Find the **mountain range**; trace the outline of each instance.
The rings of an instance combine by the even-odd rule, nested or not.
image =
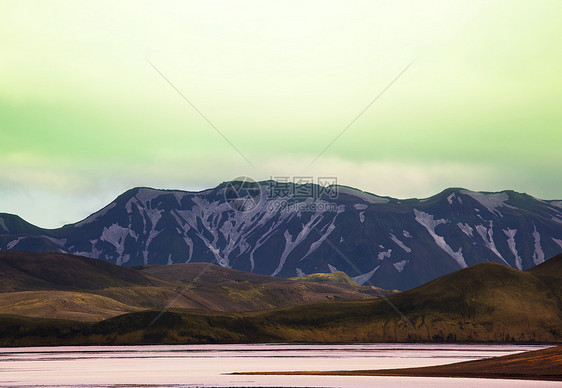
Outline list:
[[[425,199],[399,199],[379,196],[346,186],[284,185],[285,192],[279,190],[275,181],[254,182],[245,188],[243,181],[223,182],[215,188],[197,192],[136,188],[126,191],[105,207],[79,222],[56,229],[38,228],[15,215],[0,213],[0,251],[55,252],[86,256],[125,266],[209,262],[225,267],[258,274],[287,278],[321,272],[344,272],[360,285],[372,285],[386,289],[407,290],[459,269],[483,262],[497,262],[519,270],[530,269],[562,251],[562,201],[537,199],[529,195],[512,191],[489,193],[452,188]]]

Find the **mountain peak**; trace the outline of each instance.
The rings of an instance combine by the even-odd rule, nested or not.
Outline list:
[[[487,261],[494,261],[519,269],[527,269],[562,251],[562,209],[549,202],[511,191],[493,192],[478,192],[460,188],[449,188],[429,198],[400,200],[379,196],[343,185],[337,185],[335,195],[297,197],[274,195],[269,191],[275,181],[261,181],[262,194],[252,206],[233,206],[225,197],[226,182],[212,189],[200,191],[162,190],[146,187],[138,187],[128,190],[111,203],[80,222],[52,230],[42,229],[26,223],[17,216],[0,215],[0,250],[13,250],[72,253],[128,266],[193,262],[212,262],[222,266],[259,274],[286,277],[316,273],[342,271],[362,284],[371,284],[387,289],[408,289],[463,267]]]

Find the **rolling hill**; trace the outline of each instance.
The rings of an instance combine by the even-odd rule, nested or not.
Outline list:
[[[530,271],[521,271],[496,263],[484,263],[460,270],[430,282],[415,289],[391,295],[386,298],[315,303],[259,311],[229,312],[179,309],[138,311],[121,315],[92,324],[67,322],[63,325],[49,320],[31,320],[12,316],[2,318],[3,327],[0,331],[0,344],[7,346],[33,343],[44,344],[110,344],[276,342],[450,342],[562,342],[562,305],[559,284],[562,268],[562,255],[558,255]]]
[[[154,308],[174,307],[223,311],[244,311],[275,308],[303,303],[330,300],[350,300],[372,298],[388,292],[370,287],[360,287],[344,281],[314,282],[285,279],[247,273],[205,263],[195,263],[128,268],[94,259],[63,254],[46,254],[23,252],[0,252],[0,313],[36,317],[44,317],[90,321],[96,321],[125,313]]]
[[[344,272],[334,272],[332,273],[319,273],[290,278],[291,280],[295,280],[313,282],[326,282],[345,283],[351,285],[359,285],[354,281]]]
[[[83,290],[100,289],[112,287],[148,286],[161,283],[155,279],[151,279],[132,269],[118,266],[102,261],[83,257],[64,254],[41,254],[26,252],[0,252],[0,292],[17,291],[48,290]]]

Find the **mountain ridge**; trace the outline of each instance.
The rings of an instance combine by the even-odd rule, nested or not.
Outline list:
[[[275,195],[275,181],[258,182],[260,194],[258,206],[248,211],[237,211],[227,197],[230,182],[224,182],[211,189],[196,191],[164,190],[142,187],[127,190],[106,206],[82,220],[56,229],[39,228],[14,215],[0,213],[0,250],[15,250],[35,252],[63,252],[91,257],[127,266],[189,262],[213,262],[225,267],[266,275],[291,277],[313,273],[343,271],[360,284],[369,284],[388,289],[409,289],[457,269],[480,262],[495,261],[520,269],[527,269],[562,251],[562,200],[545,201],[511,190],[496,192],[477,192],[459,188],[449,188],[427,198],[398,199],[379,196],[347,186],[308,186],[320,195],[301,198]],[[330,189],[337,188],[337,196],[330,198]],[[300,186],[290,184],[287,188],[297,190]]]

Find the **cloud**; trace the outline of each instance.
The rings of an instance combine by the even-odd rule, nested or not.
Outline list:
[[[239,176],[249,176],[257,180],[285,177],[336,177],[339,184],[355,187],[376,194],[399,198],[428,197],[450,187],[462,187],[473,190],[490,191],[512,189],[547,199],[559,199],[555,178],[557,174],[555,170],[542,172],[552,175],[553,186],[539,184],[545,181],[544,177],[537,179],[535,169],[522,166],[503,168],[493,164],[425,161],[415,160],[409,161],[385,160],[356,161],[335,157],[321,157],[310,169],[305,168],[313,159],[311,155],[282,156],[276,155],[252,154],[250,158],[257,168],[253,168],[232,150],[214,155],[173,152],[156,156],[155,160],[124,164],[89,165],[22,156],[4,159],[0,177],[0,212],[16,213],[31,222],[46,227],[58,227],[65,223],[77,222],[103,207],[124,191],[132,187],[145,186],[166,189],[200,190],[212,187]]]
[[[268,170],[270,176],[293,176],[336,177],[339,184],[351,186],[380,195],[386,195],[399,198],[422,197],[432,195],[448,187],[463,186],[469,188],[487,186],[483,182],[491,183],[494,179],[494,167],[448,162],[426,162],[422,163],[415,161],[410,162],[392,161],[367,161],[359,162],[332,157],[319,160],[309,169],[304,169],[312,159],[307,157],[305,158],[282,158],[265,162],[259,174],[259,179],[266,178]]]

